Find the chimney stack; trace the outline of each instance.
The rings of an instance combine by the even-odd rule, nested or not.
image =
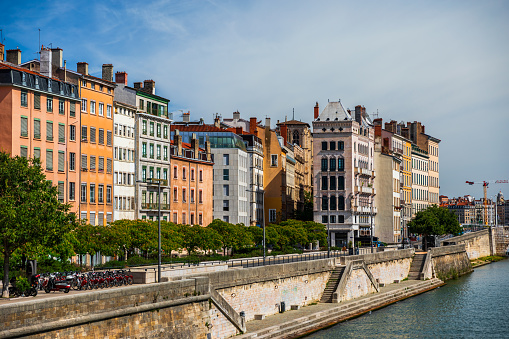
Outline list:
[[[355,121],[357,121],[360,125],[362,122],[362,106],[358,105],[356,106],[355,107]]]
[[[211,150],[211,144],[209,140],[209,136],[207,134],[205,144],[206,157],[207,155],[207,161],[212,161]]]
[[[77,65],[77,72],[84,75],[88,75],[88,63],[84,62],[78,62]]]
[[[196,138],[196,133],[192,133],[191,146],[192,150],[193,148],[194,157],[195,159],[199,159],[199,143],[197,137]]]
[[[102,67],[102,79],[108,81],[112,82],[113,80],[113,65],[111,64],[103,64]]]
[[[257,119],[256,117],[252,117],[250,118],[249,129],[249,134],[255,134],[255,132],[257,129]]]
[[[235,133],[238,135],[242,135],[243,133],[243,128],[239,126],[237,127],[235,127]]]
[[[316,104],[314,108],[314,119],[316,120],[318,118],[319,114],[319,106],[317,101]]]
[[[42,48],[40,52],[41,52],[40,57],[40,73],[50,78],[52,77],[52,53],[51,49],[47,48]]]
[[[155,81],[153,80],[145,80],[144,83],[143,87],[146,92],[150,94],[155,95]]]
[[[281,126],[280,124],[280,133],[284,140],[285,144],[288,143],[288,128],[286,124],[282,124]]]
[[[234,120],[238,120],[240,119],[240,115],[239,111],[235,111],[237,112],[233,112],[233,118]]]
[[[17,49],[7,50],[6,53],[6,61],[16,65],[19,65],[21,62],[21,51],[18,47]]]
[[[128,74],[125,72],[116,72],[115,77],[115,82],[120,84],[124,84],[126,87],[128,83]]]
[[[1,43],[0,44],[0,62],[3,62],[4,60],[4,48],[6,46]]]
[[[182,135],[181,137],[178,129],[176,129],[174,133],[174,143],[176,144],[177,150],[177,156],[181,156],[182,154]]]
[[[134,82],[133,84],[135,89],[137,89],[141,90],[142,88],[142,82]]]
[[[62,65],[63,59],[63,51],[62,49],[57,47],[58,48],[52,49],[51,48],[52,60],[52,64],[56,69],[61,68],[62,68],[63,64]]]
[[[190,112],[186,112],[188,113],[183,113],[183,122],[190,122]]]
[[[214,127],[220,128],[220,121],[219,116],[216,116],[214,120]]]

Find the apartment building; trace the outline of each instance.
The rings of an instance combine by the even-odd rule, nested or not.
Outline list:
[[[413,144],[412,147],[412,211],[412,218],[418,212],[425,209],[429,206],[429,188],[428,183],[429,177],[428,175],[429,159],[428,151],[420,149],[417,145]]]
[[[77,84],[60,80],[52,74],[52,50],[44,48],[41,52],[42,73],[40,66],[35,71],[21,64],[21,49],[8,50],[4,59],[4,45],[0,43],[0,118],[2,122],[2,128],[0,132],[0,149],[13,155],[40,159],[46,176],[57,187],[59,201],[72,204],[71,212],[79,213],[77,185],[79,187],[80,147],[80,118],[79,111],[80,103],[79,88]]]
[[[314,108],[313,135],[313,154],[314,214],[315,221],[325,224],[330,228],[331,236],[331,245],[341,247],[357,240],[364,241],[370,236],[372,227],[376,231],[374,220],[376,213],[374,202],[376,191],[373,186],[375,178],[374,163],[374,130],[373,125],[363,106],[355,106],[355,112],[345,109],[340,101],[328,103],[320,114],[317,102]]]

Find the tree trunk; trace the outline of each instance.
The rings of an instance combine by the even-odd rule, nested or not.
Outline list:
[[[9,297],[9,293],[8,289],[9,283],[9,255],[7,251],[4,251],[4,271],[3,284],[2,297],[7,298]]]

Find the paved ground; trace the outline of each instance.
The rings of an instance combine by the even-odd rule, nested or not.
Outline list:
[[[373,294],[368,294],[368,295],[338,304],[330,303],[319,303],[315,305],[305,306],[298,310],[292,310],[269,316],[262,320],[254,320],[247,322],[247,334],[269,327],[292,321],[299,318],[311,315],[318,312],[346,305],[349,303],[358,301],[373,296]],[[408,281],[403,281],[398,284],[391,284],[384,287],[380,287],[380,293],[388,292],[424,282],[421,280],[406,280]]]

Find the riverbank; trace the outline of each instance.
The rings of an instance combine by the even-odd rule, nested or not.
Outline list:
[[[261,338],[292,338],[307,334],[333,325],[342,321],[353,318],[396,302],[425,292],[438,287],[444,285],[444,282],[438,279],[426,280],[428,281],[412,280],[408,280],[395,284],[391,284],[380,288],[380,292],[375,294],[371,294],[349,301],[339,303],[320,303],[281,313],[267,317],[262,320],[254,320],[247,323],[247,333],[237,337],[242,339]]]

